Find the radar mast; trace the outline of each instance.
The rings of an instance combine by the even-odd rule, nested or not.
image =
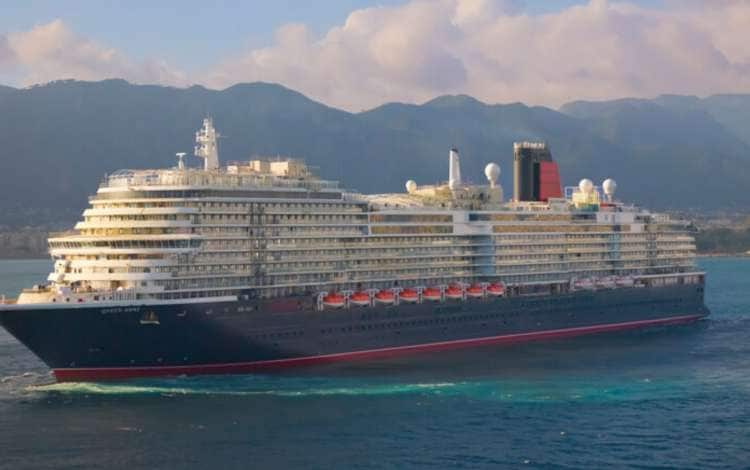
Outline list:
[[[203,120],[203,126],[200,130],[196,132],[196,137],[195,156],[204,159],[204,169],[207,170],[219,169],[218,149],[217,140],[219,136],[215,129],[211,118],[208,117]]]

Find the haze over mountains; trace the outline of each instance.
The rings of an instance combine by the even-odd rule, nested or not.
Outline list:
[[[657,208],[734,209],[750,204],[750,194],[746,189],[750,172],[750,95],[720,95],[702,99],[685,96],[664,96],[651,100],[630,99],[602,102],[572,102],[557,110],[520,104],[487,105],[467,96],[442,96],[421,105],[393,103],[355,114],[328,107],[282,86],[264,83],[240,84],[218,92],[196,86],[186,89],[130,84],[119,79],[96,82],[62,81],[26,89],[0,88],[0,213],[7,224],[74,220],[104,175],[118,169],[174,166],[175,152],[192,150],[194,133],[207,113],[213,116],[217,129],[225,136],[220,142],[221,161],[246,159],[253,155],[283,155],[301,158],[320,168],[321,176],[342,181],[343,186],[366,192],[402,191],[407,178],[421,183],[432,183],[447,178],[448,150],[453,145],[461,150],[463,177],[483,183],[482,169],[489,161],[500,163],[506,195],[511,193],[512,141],[547,140],[560,166],[564,185],[572,185],[585,176],[599,182],[608,176],[618,180],[620,198]],[[198,167],[198,158],[189,162]]]

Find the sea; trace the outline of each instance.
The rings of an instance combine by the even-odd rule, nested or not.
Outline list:
[[[46,367],[8,334],[0,330],[0,469],[74,468],[143,469],[165,468],[252,469],[258,468],[367,469],[432,468],[671,469],[750,468],[750,258],[702,258],[698,263],[707,273],[706,301],[713,315],[697,324],[512,346],[492,346],[460,351],[426,354],[374,362],[331,365],[267,375],[188,377],[95,383],[55,384]],[[0,293],[15,295],[20,288],[43,281],[52,266],[44,260],[0,261]]]

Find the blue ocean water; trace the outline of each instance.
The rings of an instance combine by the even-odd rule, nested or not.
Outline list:
[[[700,266],[708,272],[707,303],[714,314],[699,324],[507,347],[491,347],[376,362],[325,366],[285,374],[143,380],[115,383],[52,384],[46,368],[5,332],[0,332],[0,468],[422,468],[672,468],[677,469],[750,468],[750,258],[700,259]],[[50,267],[47,261],[0,261],[0,293],[13,294],[22,286],[42,281]]]

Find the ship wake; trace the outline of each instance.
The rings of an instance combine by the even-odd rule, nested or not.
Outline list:
[[[481,400],[503,401],[513,403],[634,401],[680,397],[693,393],[685,381],[678,379],[660,379],[648,377],[590,378],[567,378],[559,377],[533,380],[499,379],[472,381],[430,381],[386,383],[360,380],[349,380],[317,378],[299,378],[282,380],[254,377],[247,379],[216,377],[209,379],[182,378],[166,380],[149,380],[114,383],[79,382],[28,386],[26,392],[32,394],[39,394],[44,397],[57,396],[68,398],[105,396],[128,397],[157,397],[166,398],[208,396],[303,399],[319,397],[430,396],[459,397]]]

